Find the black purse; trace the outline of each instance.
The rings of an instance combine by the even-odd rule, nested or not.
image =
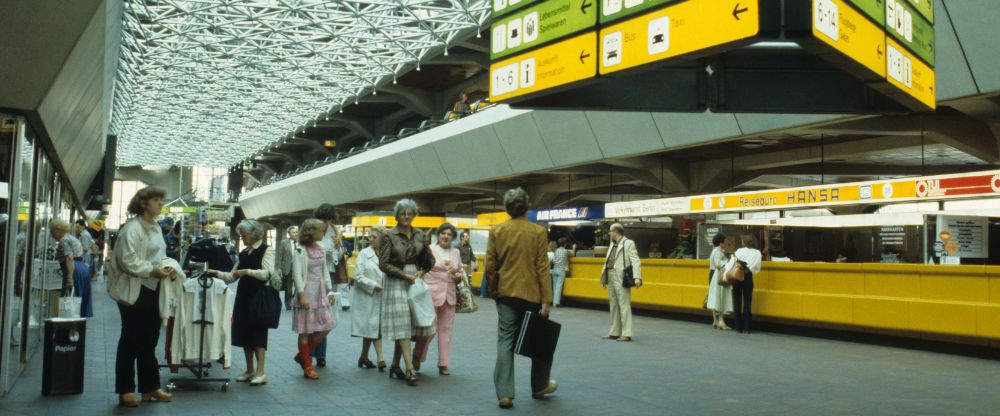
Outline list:
[[[625,263],[625,267],[623,271],[622,278],[622,286],[625,288],[631,288],[636,286],[634,277],[633,268],[629,261],[629,257],[627,253],[623,243],[622,249]]]
[[[266,327],[272,329],[277,329],[281,313],[282,304],[278,291],[269,286],[265,286],[257,290],[251,299],[250,305],[249,316],[250,324],[256,327]]]

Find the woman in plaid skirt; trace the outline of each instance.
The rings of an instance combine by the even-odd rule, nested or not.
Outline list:
[[[334,302],[333,286],[326,264],[326,251],[318,242],[325,234],[327,225],[320,220],[312,218],[305,221],[300,228],[300,248],[293,263],[292,276],[298,296],[293,301],[293,319],[292,328],[298,334],[298,352],[294,358],[303,368],[305,377],[309,379],[318,379],[319,377],[312,364],[312,351],[321,343],[336,324],[331,307]]]
[[[427,260],[428,248],[425,244],[425,237],[422,231],[412,227],[412,221],[418,214],[418,207],[412,199],[404,198],[395,204],[394,210],[397,226],[391,229],[384,235],[378,251],[379,267],[385,274],[382,313],[380,328],[382,339],[395,341],[394,356],[389,377],[404,380],[411,386],[416,386],[416,379],[411,352],[410,337],[415,335],[408,302],[408,287],[433,266]],[[401,357],[405,361],[406,369],[405,374],[399,366]]]

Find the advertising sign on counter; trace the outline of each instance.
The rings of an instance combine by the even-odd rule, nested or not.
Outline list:
[[[980,258],[988,257],[988,218],[984,217],[939,215],[937,219],[937,240],[934,247],[936,254],[942,257],[957,257]]]
[[[571,221],[578,220],[584,220],[599,219],[604,217],[604,207],[599,205],[594,206],[578,207],[569,207],[535,210],[529,210],[527,214],[528,220],[534,222]]]
[[[635,201],[606,203],[604,209],[606,218],[627,218],[640,217],[661,216],[675,214],[683,214],[688,212],[689,198],[685,197],[677,197],[675,198],[662,198],[658,199]]]

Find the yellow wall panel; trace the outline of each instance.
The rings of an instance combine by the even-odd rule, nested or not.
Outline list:
[[[976,305],[929,301],[912,301],[910,305],[910,325],[912,330],[959,335],[975,336],[977,332],[977,314]]]
[[[786,292],[754,291],[752,313],[782,318],[803,319],[802,300],[802,296],[798,293]]]
[[[984,337],[996,338],[1000,338],[1000,305],[977,305],[977,326],[978,328],[977,335]]]
[[[854,309],[854,323],[859,326],[902,330],[906,330],[910,329],[909,318],[910,318],[909,307],[910,303],[904,300],[885,298],[859,298],[854,299],[853,303]]]
[[[986,266],[986,272],[988,280],[989,292],[989,297],[988,302],[995,304],[1000,304],[1000,266]]]
[[[978,276],[923,273],[921,277],[921,298],[927,300],[938,300],[968,302],[988,302],[989,294],[988,280],[984,278],[985,274]]]
[[[834,296],[805,294],[801,296],[802,301],[803,315],[805,319],[831,323],[849,324],[853,324],[853,299],[848,296]]]
[[[920,298],[920,276],[916,268],[912,265],[898,265],[899,267],[884,267],[890,265],[866,264],[863,267],[865,282],[865,296],[881,297]]]
[[[762,289],[780,291],[803,292],[812,292],[814,289],[812,273],[801,270],[773,269],[775,270],[767,269],[762,267],[762,271],[754,276],[755,283],[760,280]]]
[[[863,274],[855,272],[844,273],[832,271],[823,270],[813,273],[813,287],[816,292],[821,293],[851,295],[865,295],[865,279]]]

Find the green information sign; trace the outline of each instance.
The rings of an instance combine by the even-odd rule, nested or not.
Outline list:
[[[492,18],[495,20],[501,16],[509,14],[533,3],[537,3],[542,0],[492,0]]]
[[[886,32],[932,67],[935,67],[934,27],[905,1],[899,0],[886,0]]]
[[[601,0],[600,21],[601,24],[611,22],[626,17],[634,15],[661,5],[678,2],[679,0]]]
[[[934,0],[905,0],[913,7],[922,15],[932,24],[934,23]]]
[[[492,24],[491,49],[491,59],[495,60],[528,49],[539,46],[597,25],[597,3],[601,0],[549,0],[530,7],[497,21]]]
[[[865,15],[875,21],[879,27],[885,27],[886,19],[886,10],[883,0],[846,0]]]

